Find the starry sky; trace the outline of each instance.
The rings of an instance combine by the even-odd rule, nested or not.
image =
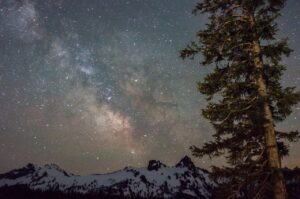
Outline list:
[[[196,31],[204,27],[206,20],[205,16],[195,16],[190,13],[197,0],[44,0],[0,0],[0,163],[0,173],[26,164],[30,162],[38,164],[55,163],[73,173],[103,173],[121,169],[127,166],[144,167],[150,159],[158,159],[171,166],[185,155],[190,155],[189,146],[200,145],[208,139],[213,131],[208,121],[204,120],[201,115],[201,110],[206,104],[205,97],[197,92],[196,84],[210,69],[198,66],[197,61],[181,60],[178,51],[195,38]],[[287,86],[296,86],[300,89],[300,4],[299,0],[289,0],[278,22],[281,30],[277,37],[290,37],[290,47],[295,50],[290,57],[284,60],[288,68],[281,82]],[[278,124],[278,128],[284,130],[300,129],[300,105],[294,107],[294,112],[284,123]],[[292,145],[292,155],[285,160],[285,165],[291,166],[300,165],[300,143]],[[194,159],[198,166],[207,168],[212,164],[222,164],[223,160]]]

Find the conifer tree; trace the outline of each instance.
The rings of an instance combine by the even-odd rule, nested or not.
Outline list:
[[[283,56],[288,56],[291,52],[286,39],[279,40],[276,36],[278,29],[276,21],[286,1],[282,0],[202,0],[195,6],[194,13],[206,14],[208,21],[204,30],[200,30],[197,34],[197,41],[189,44],[185,49],[181,50],[181,57],[194,59],[195,55],[202,54],[200,65],[212,67],[213,71],[204,78],[198,85],[199,91],[203,94],[207,95],[208,105],[203,111],[203,116],[210,121],[215,130],[212,141],[206,143],[201,147],[191,146],[194,155],[200,157],[207,155],[210,157],[225,156],[227,160],[226,166],[220,167],[214,167],[212,176],[216,179],[222,179],[217,194],[217,198],[268,198],[283,199],[287,197],[284,179],[281,169],[281,158],[289,153],[288,143],[299,139],[299,132],[282,132],[275,130],[276,123],[283,121],[291,114],[293,105],[300,101],[300,93],[295,91],[294,87],[283,87],[279,81],[286,67],[280,63]]]

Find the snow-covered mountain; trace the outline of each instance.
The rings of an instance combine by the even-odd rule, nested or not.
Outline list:
[[[174,166],[169,167],[156,160],[150,160],[147,168],[126,168],[122,170],[107,174],[96,174],[84,176],[80,176],[68,173],[57,166],[53,164],[49,165],[41,166],[30,164],[22,168],[14,170],[4,174],[0,174],[0,189],[17,187],[22,186],[34,192],[42,192],[53,191],[66,194],[71,193],[77,193],[83,195],[101,195],[101,198],[159,198],[197,198],[206,199],[210,198],[212,189],[215,185],[208,177],[208,172],[195,166],[189,157],[185,156],[181,161]]]

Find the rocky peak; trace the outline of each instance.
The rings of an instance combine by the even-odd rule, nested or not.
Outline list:
[[[186,156],[185,157],[181,159],[179,163],[176,164],[176,167],[182,167],[180,168],[185,167],[191,169],[195,169],[195,166],[190,157]]]
[[[29,163],[24,167],[30,169],[35,170],[36,166],[34,164],[30,163]]]
[[[166,167],[166,165],[161,162],[157,160],[150,160],[147,168],[149,171],[155,170],[156,171],[163,167]]]
[[[65,175],[66,176],[70,176],[74,174],[68,173],[64,170],[59,167],[58,165],[54,164],[46,164],[44,167],[45,169],[50,170],[54,170]]]
[[[58,165],[51,163],[53,164],[46,164],[45,167],[47,169],[52,169],[60,171],[62,171],[62,170]]]
[[[16,169],[6,173],[7,174],[2,174],[1,173],[0,178],[12,179],[16,179],[20,177],[25,176],[32,173],[36,170],[36,166],[33,164],[30,163],[25,166],[19,169]]]

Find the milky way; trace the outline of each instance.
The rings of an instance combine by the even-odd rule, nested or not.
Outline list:
[[[32,0],[1,0],[0,5],[0,129],[0,173],[21,166],[29,162],[40,164],[55,163],[66,169],[75,173],[105,172],[121,169],[126,166],[144,167],[149,159],[159,159],[168,164],[173,164],[184,155],[190,155],[189,146],[201,144],[210,139],[212,129],[208,122],[201,117],[201,110],[205,105],[205,97],[197,92],[196,84],[210,69],[199,67],[197,61],[184,61],[179,58],[179,50],[194,38],[197,30],[204,27],[206,20],[205,16],[192,16],[191,11],[197,1],[167,0],[113,0],[51,0],[44,1]],[[283,61],[289,66],[283,78],[283,85],[298,86],[300,82],[300,16],[298,12],[300,4],[297,0],[290,0],[283,12],[279,22],[281,30],[278,37],[289,37],[291,46],[295,50],[291,57]],[[287,130],[300,129],[300,104],[286,122],[278,125],[280,129]],[[291,166],[300,165],[299,153],[300,144],[293,144],[290,158],[286,159],[285,164]],[[215,163],[219,164],[223,161],[195,160],[199,166],[206,167]]]

